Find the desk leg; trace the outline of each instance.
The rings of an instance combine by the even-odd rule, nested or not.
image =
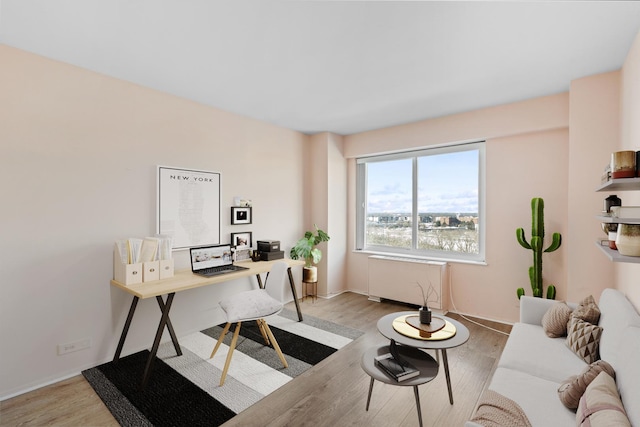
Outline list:
[[[175,292],[168,294],[166,303],[164,303],[164,307],[162,311],[161,319],[159,324],[151,352],[147,361],[144,372],[141,386],[141,390],[145,388],[147,384],[153,365],[161,339],[165,326],[169,318],[168,314],[170,310],[175,293]]]
[[[260,289],[264,289],[264,287],[260,274],[256,274],[257,281]],[[268,278],[268,274],[267,272],[267,276]]]
[[[177,356],[181,356],[182,352],[175,333],[171,322],[169,317],[167,315],[167,321],[166,325],[172,340]],[[164,310],[165,304],[161,296],[157,296],[156,298],[162,313]]]
[[[131,322],[140,297],[134,296],[130,308],[118,345],[114,356],[113,363],[118,362],[120,357],[127,334],[130,327]]]
[[[453,397],[451,383],[450,374],[449,370],[447,353],[446,349],[442,349],[441,351],[445,370],[445,373],[448,390],[450,404],[453,404]]]
[[[299,321],[303,321],[303,317],[301,311],[298,299],[294,281],[293,277],[290,266],[287,270],[291,289],[297,312]]]

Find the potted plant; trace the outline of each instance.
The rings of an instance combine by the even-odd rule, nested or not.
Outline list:
[[[417,281],[417,285],[420,289],[422,294],[423,304],[419,309],[419,315],[420,323],[425,324],[430,324],[432,317],[432,312],[428,306],[428,300],[430,295],[433,290],[431,283],[429,281],[429,287],[427,291],[426,296],[423,286]]]
[[[303,282],[317,282],[317,267],[313,264],[317,264],[322,259],[322,253],[320,249],[316,247],[319,243],[331,240],[327,233],[321,230],[314,223],[315,232],[309,231],[305,232],[304,237],[297,241],[290,251],[290,259],[305,259],[305,264],[303,270]]]
[[[523,248],[532,250],[533,254],[533,265],[529,269],[529,276],[534,297],[542,297],[543,293],[542,266],[542,252],[552,252],[558,249],[561,244],[561,237],[560,233],[553,233],[552,238],[552,242],[547,249],[543,250],[544,239],[545,235],[544,228],[544,202],[542,198],[534,198],[531,200],[532,216],[532,226],[530,243],[525,239],[523,228],[517,228],[516,233],[517,241]],[[546,299],[555,299],[556,293],[556,287],[551,283],[547,288]],[[517,288],[517,294],[519,300],[525,292],[524,288]]]

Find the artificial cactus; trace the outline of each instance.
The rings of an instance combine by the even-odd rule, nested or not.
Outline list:
[[[558,249],[561,244],[561,237],[560,233],[553,233],[552,242],[548,248],[543,251],[544,238],[545,234],[544,229],[544,203],[542,198],[534,198],[531,200],[532,214],[532,223],[530,244],[525,238],[523,228],[518,228],[516,231],[517,240],[522,247],[532,250],[533,254],[533,265],[529,269],[529,276],[534,297],[542,297],[543,293],[542,268],[542,252],[552,252]],[[547,293],[546,297],[549,299],[555,299],[556,289],[554,285],[550,284],[547,289]],[[524,288],[518,288],[517,293],[518,299],[525,294]]]

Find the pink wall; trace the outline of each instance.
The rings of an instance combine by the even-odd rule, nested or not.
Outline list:
[[[458,311],[482,317],[513,322],[518,316],[517,287],[523,287],[531,294],[527,271],[532,262],[531,253],[520,247],[515,238],[515,229],[520,226],[530,229],[530,201],[532,197],[544,197],[547,230],[565,233],[567,229],[568,136],[569,110],[567,93],[507,105],[349,136],[345,137],[345,154],[352,157],[379,152],[388,152],[460,141],[486,139],[487,225],[486,265],[453,263],[451,269],[453,300]],[[545,256],[545,278],[559,287],[560,296],[566,294],[566,245],[558,251]],[[348,254],[347,281],[352,290],[367,293],[367,254],[352,252]],[[349,218],[353,217],[355,178],[354,160],[349,165],[350,209]],[[353,247],[353,228],[349,229],[349,247]],[[350,218],[350,227],[355,225]]]
[[[253,239],[280,239],[287,251],[304,229],[303,170],[309,137],[298,132],[243,117],[0,45],[0,166],[2,217],[0,332],[3,343],[0,347],[0,398],[46,383],[111,359],[132,298],[108,285],[113,273],[112,246],[117,238],[149,236],[155,232],[156,165],[221,171],[221,240],[228,243],[231,232],[253,231]],[[217,301],[226,294],[250,287],[248,279],[181,293],[174,301],[171,317],[178,336],[224,321]],[[123,354],[149,347],[158,321],[158,308],[154,299],[140,302]],[[253,225],[231,227],[229,217],[234,195],[253,200]],[[87,338],[93,343],[89,349],[57,357],[56,345]],[[176,253],[176,268],[188,268],[185,252]]]
[[[636,37],[622,70],[621,97],[622,112],[621,127],[621,143],[618,149],[640,151],[640,32]],[[617,287],[626,294],[640,312],[640,264],[616,264]],[[624,193],[623,203],[631,205],[640,205],[640,191],[628,192]]]
[[[594,192],[600,184],[600,178],[619,140],[619,95],[620,73],[616,71],[583,78],[572,82],[570,92],[570,151],[568,167],[569,177],[568,199],[570,218],[566,240],[572,244],[567,262],[569,282],[568,300],[577,301],[592,293],[597,300],[604,287],[615,287],[613,265],[595,245],[596,241],[606,237],[595,217],[602,211],[603,201],[610,193]]]

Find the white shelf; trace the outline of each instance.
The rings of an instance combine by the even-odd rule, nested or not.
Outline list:
[[[600,192],[607,191],[612,191],[616,190],[619,191],[636,190],[640,190],[640,177],[633,178],[625,178],[613,179],[603,184],[595,190]]]
[[[636,224],[640,224],[640,218],[622,218],[607,216],[600,215],[595,217],[602,222],[609,223]]]
[[[601,244],[601,241],[596,241],[595,243],[600,249],[611,261],[616,262],[636,263],[640,263],[640,257],[625,256],[620,254],[617,250],[610,249],[609,247]]]

